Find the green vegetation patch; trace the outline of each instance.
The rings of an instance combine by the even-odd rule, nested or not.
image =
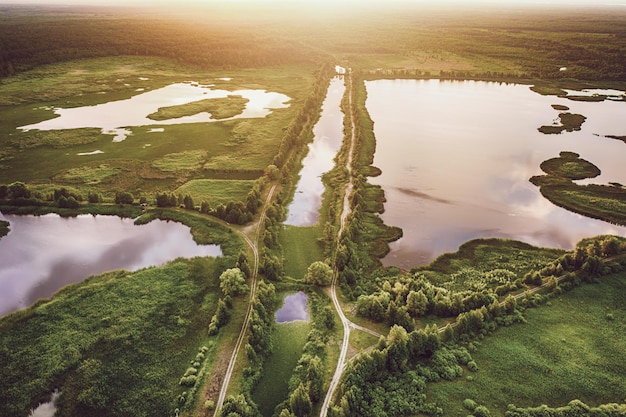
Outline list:
[[[478,276],[482,280],[496,280],[497,274],[484,274],[488,272],[508,270],[519,278],[531,271],[539,270],[563,254],[564,250],[547,248],[539,248],[520,241],[501,239],[475,239],[461,245],[457,252],[442,254],[428,265],[414,269],[413,272],[422,272],[434,283],[441,284],[452,281],[452,289],[460,291],[471,288]],[[500,284],[485,281],[484,284]]]
[[[98,184],[122,172],[121,168],[112,167],[107,164],[100,164],[93,166],[86,165],[75,168],[72,168],[61,174],[56,177],[60,182],[78,184],[87,184],[91,185]]]
[[[558,104],[554,104],[553,103],[552,108],[559,111],[565,111],[569,110],[569,107],[567,106],[562,105]]]
[[[10,229],[10,224],[8,221],[0,220],[0,238],[5,236],[9,233]]]
[[[285,274],[296,279],[303,279],[309,265],[316,261],[323,260],[323,249],[319,239],[321,236],[320,226],[306,227],[298,227],[286,225],[281,231],[279,238],[284,251],[285,263]]]
[[[187,151],[168,154],[161,158],[157,159],[152,162],[153,167],[162,171],[169,172],[188,171],[200,168],[206,159],[206,151],[198,150],[191,151]]]
[[[288,398],[289,390],[289,381],[300,358],[310,330],[310,324],[302,321],[284,323],[277,323],[272,335],[273,350],[266,360],[263,374],[253,393],[253,397],[263,416],[272,416],[276,406]]]
[[[586,119],[586,117],[582,115],[578,114],[573,114],[568,112],[566,113],[560,113],[559,117],[561,125],[544,125],[537,129],[542,133],[547,134],[559,134],[564,131],[571,132],[576,131],[580,131],[582,125]]]
[[[210,113],[213,119],[223,119],[233,117],[243,112],[249,100],[239,95],[230,95],[225,98],[216,98],[201,100],[176,106],[160,107],[158,111],[147,116],[150,119],[159,121],[189,116],[204,112]]]
[[[19,149],[26,149],[44,146],[55,148],[65,148],[92,143],[97,141],[106,136],[102,134],[101,129],[91,128],[82,128],[78,129],[50,130],[35,130],[26,132],[16,135],[9,143]]]
[[[208,202],[210,206],[214,208],[221,204],[227,204],[232,201],[245,201],[245,198],[252,188],[255,182],[251,180],[224,180],[202,179],[197,179],[189,181],[174,191],[175,194],[186,195],[190,195],[195,202],[200,203],[204,201]]]
[[[524,312],[528,323],[501,328],[491,336],[478,344],[478,349],[472,355],[479,369],[471,378],[433,384],[427,389],[427,401],[434,401],[443,408],[446,416],[466,416],[468,411],[463,408],[463,401],[469,398],[489,409],[492,416],[504,416],[508,405],[512,403],[519,407],[528,407],[546,404],[552,407],[563,406],[572,400],[579,399],[591,406],[623,401],[623,394],[626,389],[626,381],[623,377],[626,371],[626,274],[621,273],[603,278],[600,284],[583,286],[552,300],[548,305]]]
[[[561,152],[559,157],[550,159],[542,162],[540,166],[543,171],[549,175],[551,175],[566,178],[572,180],[578,180],[597,177],[602,173],[597,166],[590,162],[580,158],[579,154],[572,152]]]
[[[48,401],[51,392],[58,388],[63,394],[57,403],[61,415],[122,415],[126,416],[171,415],[174,408],[180,377],[203,342],[208,320],[216,307],[207,294],[219,292],[218,278],[225,266],[222,258],[197,258],[190,260],[177,260],[162,267],[145,269],[135,272],[116,271],[89,278],[82,283],[67,287],[56,294],[53,299],[41,301],[31,308],[11,314],[0,320],[0,414],[7,417],[24,416],[25,410],[36,407],[40,401]]]
[[[541,194],[555,205],[585,216],[602,220],[619,225],[626,225],[626,191],[621,184],[603,185],[592,184],[588,185],[578,185],[570,180],[575,179],[581,179],[599,175],[600,170],[590,162],[580,159],[578,154],[570,152],[562,152],[560,158],[555,158],[542,162],[541,167],[548,175],[531,177],[530,182],[539,187]]]

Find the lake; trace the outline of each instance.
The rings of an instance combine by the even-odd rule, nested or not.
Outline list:
[[[55,117],[38,123],[24,126],[17,128],[25,131],[34,130],[52,130],[86,128],[101,128],[103,133],[113,135],[116,142],[124,141],[132,132],[127,128],[134,126],[182,124],[215,121],[208,112],[204,112],[189,116],[159,121],[148,119],[148,115],[157,111],[159,107],[175,106],[211,98],[224,98],[230,95],[239,95],[249,100],[243,112],[236,116],[220,121],[242,118],[259,118],[264,117],[270,113],[272,109],[287,108],[290,97],[283,94],[261,90],[239,90],[231,91],[220,89],[213,89],[211,85],[204,86],[197,83],[190,82],[172,84],[155,90],[142,93],[125,100],[118,100],[96,105],[73,108],[57,108],[51,109]]]
[[[548,202],[529,181],[530,176],[541,174],[540,163],[565,151],[574,151],[603,170],[602,175],[593,179],[594,183],[616,182],[626,184],[625,160],[626,144],[603,136],[626,134],[622,120],[626,111],[626,103],[613,101],[595,102],[574,101],[553,96],[542,96],[531,91],[529,86],[489,82],[424,80],[367,80],[367,108],[373,120],[377,144],[374,165],[382,169],[382,175],[369,180],[383,187],[387,201],[382,218],[386,224],[401,227],[405,236],[391,244],[391,251],[382,264],[407,268],[428,262],[443,253],[457,250],[461,243],[475,238],[494,237],[521,240],[535,245],[571,249],[580,238],[604,234],[626,235],[626,229],[569,212]],[[537,128],[555,123],[559,113],[552,104],[559,104],[587,117],[580,131],[551,135],[541,134]]]
[[[124,219],[113,216],[101,216],[83,215],[66,219],[54,214],[42,216],[0,215],[0,219],[10,221],[10,234],[0,239],[0,316],[33,304],[37,299],[50,297],[59,289],[69,284],[81,281],[89,276],[116,269],[136,270],[141,268],[163,264],[179,257],[212,256],[222,256],[221,247],[214,245],[198,245],[193,240],[188,227],[175,222],[155,221],[145,225],[135,226],[132,219]]]
[[[308,152],[302,163],[303,165],[292,203],[288,207],[287,219],[284,224],[295,226],[312,226],[317,224],[324,190],[324,186],[321,179],[322,175],[331,170],[334,165],[334,159],[341,146],[343,138],[343,113],[340,107],[345,88],[343,77],[337,76],[332,79],[328,88],[326,97],[323,103],[320,117],[313,130],[314,136],[313,142],[308,145]]]

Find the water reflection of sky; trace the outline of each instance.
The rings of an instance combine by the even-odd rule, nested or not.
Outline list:
[[[27,216],[0,215],[11,223],[11,233],[0,240],[0,315],[25,307],[42,297],[49,297],[60,288],[71,283],[78,282],[91,275],[115,269],[135,270],[154,265],[159,265],[179,257],[208,256],[221,256],[221,249],[214,245],[196,245],[187,227],[173,222],[156,221],[146,225],[135,226],[132,219],[122,219],[112,216],[80,216],[73,218],[61,218],[57,215]]]
[[[330,83],[327,94],[322,107],[322,113],[313,130],[314,140],[308,147],[308,153],[303,160],[303,166],[293,200],[288,209],[286,224],[296,226],[311,226],[317,224],[324,186],[321,179],[322,175],[331,170],[334,164],[334,159],[343,139],[343,114],[340,108],[341,100],[345,89],[343,78],[335,77]]]
[[[249,100],[244,111],[231,119],[240,118],[257,118],[264,117],[274,109],[288,107],[289,97],[279,93],[262,90],[242,90],[230,91],[218,89],[213,89],[209,86],[202,86],[195,83],[176,83],[123,100],[113,101],[97,105],[73,108],[55,108],[54,112],[58,117],[38,123],[19,127],[19,129],[26,130],[36,129],[41,130],[51,130],[85,128],[90,127],[101,128],[103,133],[115,135],[115,141],[123,141],[130,132],[121,128],[134,126],[179,124],[216,121],[206,112],[180,118],[157,121],[147,118],[149,114],[156,112],[158,108],[179,105],[210,98],[223,98],[229,95],[239,95]]]
[[[583,237],[609,233],[626,235],[626,229],[577,215],[555,206],[541,196],[537,188],[528,181],[530,177],[541,173],[539,166],[542,161],[555,157],[563,150],[574,151],[601,168],[603,174],[593,180],[597,183],[626,182],[626,173],[623,163],[626,147],[623,142],[601,138],[596,135],[625,135],[621,121],[626,104],[618,102],[576,102],[563,98],[541,96],[532,92],[527,86],[479,82],[441,82],[437,80],[380,80],[366,83],[368,95],[367,107],[374,122],[377,145],[374,165],[382,169],[384,174],[370,181],[384,186],[387,201],[383,218],[387,224],[403,227],[404,237],[391,245],[393,250],[384,260],[384,264],[408,267],[427,262],[442,253],[456,250],[461,243],[474,238],[487,237],[513,238],[542,246],[570,248]],[[552,104],[567,105],[572,113],[580,113],[588,118],[580,131],[555,135],[545,135],[537,131],[538,127],[551,123],[558,115]]]
[[[285,297],[283,306],[277,311],[275,315],[277,323],[289,322],[299,320],[309,321],[309,316],[307,304],[308,296],[302,292],[297,292],[299,293],[289,295]]]

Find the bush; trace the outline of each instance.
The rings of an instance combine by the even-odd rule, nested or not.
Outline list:
[[[197,380],[197,376],[195,375],[191,375],[187,376],[183,376],[180,380],[179,384],[182,386],[193,387],[195,384]]]
[[[473,361],[468,362],[467,365],[469,371],[473,372],[477,372],[479,368],[475,361],[471,360]]]
[[[463,407],[468,410],[472,412],[476,409],[478,405],[474,400],[470,399],[465,399],[463,402]]]

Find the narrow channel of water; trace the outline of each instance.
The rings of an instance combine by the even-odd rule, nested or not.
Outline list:
[[[386,224],[402,227],[404,237],[391,245],[391,251],[382,263],[406,268],[428,262],[443,253],[457,250],[461,243],[475,238],[492,237],[518,239],[535,245],[571,249],[581,238],[603,234],[626,235],[626,229],[569,212],[548,202],[529,181],[530,176],[542,174],[539,165],[545,160],[558,156],[561,151],[574,151],[600,168],[603,174],[592,181],[596,183],[626,182],[624,163],[626,146],[623,142],[603,137],[607,135],[625,135],[623,117],[626,107],[624,102],[579,102],[553,96],[542,96],[521,85],[467,81],[411,80],[376,80],[367,83],[367,108],[373,120],[377,144],[374,165],[382,169],[382,174],[370,181],[382,185],[387,200],[382,217]],[[537,130],[540,126],[552,124],[560,112],[552,108],[553,104],[568,106],[571,112],[587,116],[581,131],[550,135],[542,134]]]
[[[40,298],[47,298],[66,285],[81,281],[89,276],[116,269],[135,270],[150,266],[160,265],[180,257],[211,256],[222,256],[221,247],[214,245],[198,245],[193,240],[188,227],[174,222],[154,221],[146,225],[135,226],[132,219],[124,219],[113,216],[98,216],[84,215],[65,219],[57,215],[33,216],[0,215],[0,219],[10,221],[10,233],[0,240],[0,316],[28,306]]]
[[[342,76],[336,76],[331,80],[326,97],[323,103],[320,117],[313,130],[315,140],[308,146],[309,150],[303,161],[303,167],[300,173],[300,179],[297,186],[292,203],[288,206],[288,214],[285,224],[295,226],[314,226],[318,221],[324,187],[320,176],[332,169],[334,165],[334,159],[341,146],[343,135],[343,113],[340,106],[345,89],[344,81]]]

